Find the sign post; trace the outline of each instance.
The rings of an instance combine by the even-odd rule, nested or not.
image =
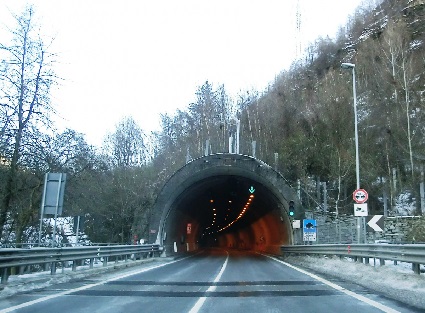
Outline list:
[[[79,240],[79,236],[80,232],[83,232],[85,219],[85,216],[74,216],[74,221],[73,230],[76,235],[76,244],[78,247]]]
[[[360,242],[360,232],[361,224],[363,224],[365,228],[366,228],[364,217],[369,215],[368,214],[367,204],[366,202],[368,199],[368,194],[366,190],[359,188],[357,188],[353,193],[353,200],[357,203],[355,204],[354,205],[354,216],[358,216],[357,223],[357,239],[359,244]],[[364,239],[366,242],[366,229],[365,229],[364,230]],[[361,220],[363,223],[359,221]]]

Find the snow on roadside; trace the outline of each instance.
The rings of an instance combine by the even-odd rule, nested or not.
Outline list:
[[[369,265],[363,263],[355,262],[349,258],[341,259],[337,257],[301,256],[289,256],[284,258],[285,261],[291,264],[311,269],[324,274],[329,275],[353,282],[397,300],[425,310],[425,274],[418,275],[413,272],[410,263],[399,262],[396,266],[392,261],[386,261],[385,266],[380,266],[378,259],[375,267],[372,259]]]

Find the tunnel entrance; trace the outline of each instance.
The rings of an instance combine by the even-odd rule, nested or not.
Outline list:
[[[293,243],[292,222],[288,214],[288,203],[293,200],[298,215],[302,214],[302,209],[295,192],[286,183],[283,177],[267,164],[249,156],[233,154],[214,154],[191,161],[175,173],[166,183],[158,196],[151,221],[150,242],[155,242],[164,246],[167,254],[186,252],[206,247],[215,247],[253,250],[279,254],[281,245]]]

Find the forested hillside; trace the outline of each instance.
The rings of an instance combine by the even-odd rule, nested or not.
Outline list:
[[[318,38],[290,68],[281,72],[266,90],[251,90],[243,92],[235,99],[230,98],[225,87],[208,82],[196,88],[196,101],[173,114],[162,116],[162,130],[154,134],[145,134],[132,117],[126,118],[106,140],[102,152],[88,145],[82,135],[70,129],[63,133],[41,133],[41,118],[23,119],[16,105],[9,105],[18,97],[4,95],[6,80],[2,80],[2,98],[10,102],[2,102],[0,151],[3,161],[0,170],[2,242],[34,242],[37,238],[39,212],[44,174],[48,172],[64,172],[68,174],[64,207],[64,216],[86,215],[85,234],[94,242],[130,242],[134,235],[146,239],[149,229],[148,221],[155,198],[166,179],[187,162],[208,153],[229,152],[229,137],[236,139],[237,126],[240,122],[240,154],[254,155],[277,169],[294,188],[301,187],[303,204],[306,208],[334,216],[338,214],[352,214],[352,192],[356,189],[353,94],[353,78],[351,70],[340,68],[343,62],[355,64],[361,187],[369,192],[369,209],[371,214],[384,214],[384,198],[387,202],[389,215],[420,214],[420,184],[423,180],[423,167],[425,160],[425,106],[423,96],[425,80],[425,3],[418,0],[386,0],[373,10],[359,8],[335,38]],[[46,227],[43,241],[48,242],[52,228]],[[326,187],[326,202],[322,198]],[[66,233],[62,233],[62,240],[66,241]],[[3,78],[7,73],[5,67],[2,72]],[[31,112],[29,107],[22,112]]]
[[[383,194],[388,195],[389,215],[419,213],[420,206],[419,183],[423,180],[422,167],[425,160],[424,134],[425,130],[423,93],[424,89],[424,21],[425,7],[422,1],[385,1],[372,12],[359,9],[344,29],[340,30],[336,39],[320,38],[307,49],[303,58],[294,62],[290,69],[281,73],[265,92],[250,91],[242,95],[232,103],[226,96],[222,86],[214,90],[211,84],[207,82],[197,90],[197,102],[191,105],[187,111],[181,111],[172,117],[166,115],[163,120],[163,130],[159,138],[161,149],[159,155],[170,158],[169,163],[180,167],[189,155],[193,158],[203,155],[208,140],[211,153],[227,151],[229,133],[234,136],[236,129],[236,119],[240,119],[241,128],[240,153],[253,155],[252,141],[256,142],[256,156],[274,167],[277,152],[277,168],[295,187],[299,179],[305,191],[315,198],[322,181],[327,184],[328,210],[350,214],[352,210],[352,193],[356,188],[352,72],[341,68],[341,63],[348,62],[355,64],[357,99],[361,187],[370,192],[369,208],[372,214],[383,213]],[[409,197],[409,204],[416,206],[417,210],[406,210],[409,206],[399,212],[395,208],[401,194]],[[318,203],[305,195],[305,205],[314,210]]]

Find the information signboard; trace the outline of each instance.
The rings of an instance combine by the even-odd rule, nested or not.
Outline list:
[[[317,239],[317,224],[316,220],[312,219],[307,219],[303,220],[303,241],[316,241]]]

